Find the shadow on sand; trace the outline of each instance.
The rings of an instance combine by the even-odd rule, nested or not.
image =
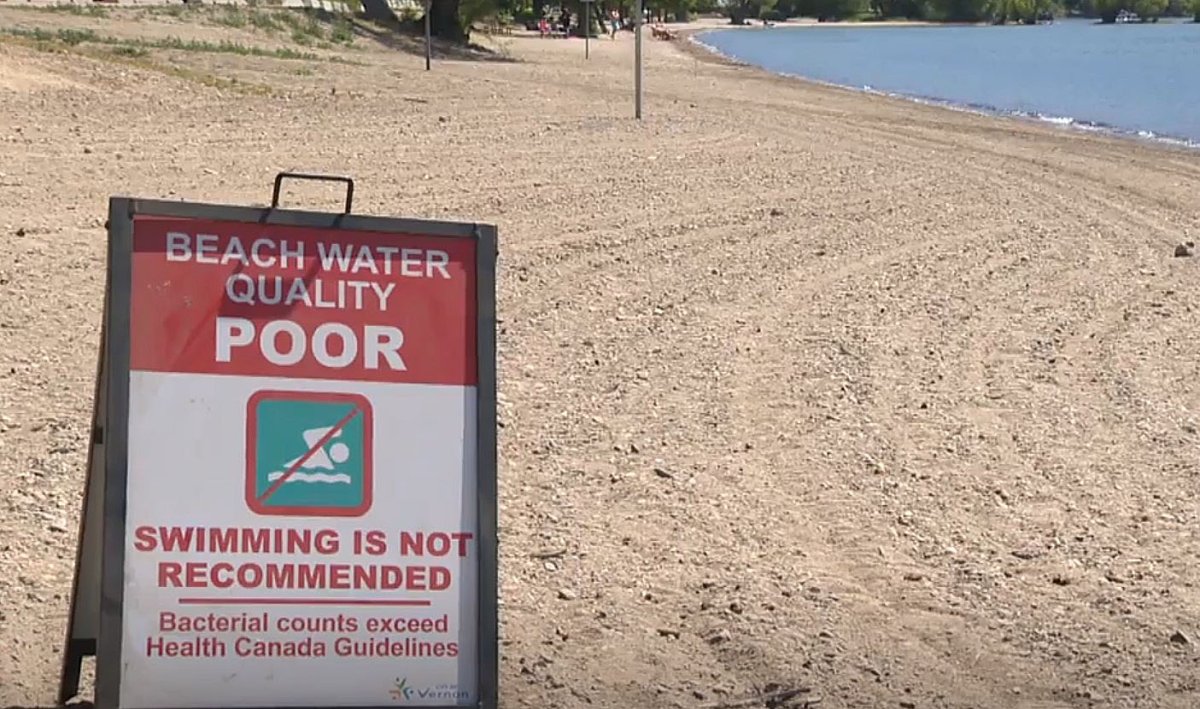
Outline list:
[[[425,56],[424,32],[422,22],[401,20],[385,4],[374,2],[363,2],[364,11],[356,13],[352,28],[355,38],[370,41],[392,50],[419,56]],[[434,38],[431,43],[432,56],[433,60],[444,60],[518,63],[519,60],[471,42],[455,42]],[[333,14],[322,9],[306,10],[323,23],[332,23],[336,19]]]
[[[425,49],[423,31],[415,27],[398,22],[385,25],[376,20],[370,23],[355,22],[355,36],[375,42],[390,49],[424,57]],[[473,43],[456,43],[434,38],[431,43],[433,60],[447,60],[518,63],[517,59]]]

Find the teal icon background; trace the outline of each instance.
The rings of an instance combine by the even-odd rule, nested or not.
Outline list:
[[[362,513],[370,505],[371,461],[370,409],[364,398],[345,395],[261,392],[252,398],[248,407],[247,504],[261,514],[349,515]],[[332,437],[313,448],[329,430],[352,413],[356,412]],[[283,474],[298,463],[299,467],[267,497],[263,497]]]

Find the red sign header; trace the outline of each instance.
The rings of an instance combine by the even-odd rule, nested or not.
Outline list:
[[[131,369],[145,371],[467,385],[476,384],[475,242],[469,240],[387,233],[270,225],[252,223],[138,216],[134,217],[131,313]]]

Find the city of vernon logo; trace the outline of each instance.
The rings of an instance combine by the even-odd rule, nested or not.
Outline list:
[[[407,678],[396,678],[393,688],[389,692],[393,699],[398,701],[409,699],[413,691],[413,689],[407,685]]]
[[[457,703],[470,697],[470,692],[464,690],[453,684],[441,684],[418,689],[409,685],[407,677],[395,679],[393,688],[388,691],[394,701],[405,701],[414,699],[425,700],[436,700],[440,702]]]
[[[252,396],[247,404],[245,497],[250,510],[263,515],[352,517],[366,514],[372,503],[373,423],[372,408],[366,398],[358,395],[294,391],[259,391]]]

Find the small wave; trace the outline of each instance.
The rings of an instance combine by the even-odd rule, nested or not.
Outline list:
[[[327,483],[331,484],[340,483],[349,484],[353,481],[350,476],[344,473],[338,474],[296,472],[288,478],[287,482]],[[273,472],[268,475],[268,481],[273,482],[284,476],[282,471]]]
[[[1101,133],[1121,137],[1134,138],[1193,149],[1200,148],[1200,141],[1160,134],[1152,131],[1127,129],[1101,122],[1016,109],[1006,109],[987,104],[968,102],[956,102],[937,97],[888,91],[863,89],[862,92],[915,102],[924,105],[936,106],[945,109],[995,117],[1004,117],[1041,122],[1063,128]],[[816,83],[852,90],[852,87],[816,80]],[[800,76],[796,78],[814,81],[805,77]]]

